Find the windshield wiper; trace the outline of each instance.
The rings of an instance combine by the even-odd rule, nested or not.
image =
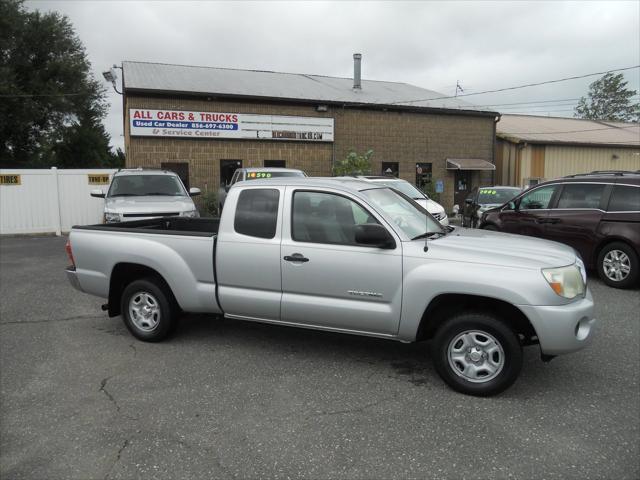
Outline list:
[[[140,194],[128,193],[120,193],[111,195],[109,196],[111,197],[130,196],[140,196]]]
[[[438,231],[434,232],[426,232],[422,234],[416,236],[411,239],[412,241],[424,238],[429,238],[436,235],[442,235],[442,236],[446,235],[446,233],[442,231]]]
[[[148,193],[143,194],[149,196],[153,195],[158,196],[176,196],[178,195],[164,192],[148,192]]]

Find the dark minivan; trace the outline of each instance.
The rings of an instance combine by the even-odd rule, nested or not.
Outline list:
[[[571,176],[542,183],[523,192],[505,205],[485,212],[480,220],[480,228],[533,236],[565,243],[575,248],[583,259],[587,267],[596,269],[604,282],[613,287],[626,288],[636,284],[639,277],[640,229],[640,172],[607,171]]]

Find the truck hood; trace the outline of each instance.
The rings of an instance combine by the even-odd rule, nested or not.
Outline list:
[[[151,215],[159,213],[177,213],[196,209],[190,197],[182,196],[141,196],[139,197],[115,197],[107,198],[105,202],[105,211],[126,214],[147,214]]]
[[[574,249],[561,243],[525,236],[484,230],[456,227],[453,231],[444,237],[428,240],[429,252],[423,252],[424,240],[409,241],[410,247],[405,254],[425,257],[451,260],[455,261],[531,269],[565,266],[576,262],[576,255]]]

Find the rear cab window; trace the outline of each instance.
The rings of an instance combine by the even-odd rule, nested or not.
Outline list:
[[[234,222],[234,229],[237,233],[253,237],[268,239],[274,239],[277,227],[278,212],[280,193],[278,189],[266,188],[257,188],[255,189],[246,189],[240,192],[236,206]]]

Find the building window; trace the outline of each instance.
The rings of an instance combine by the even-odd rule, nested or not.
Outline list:
[[[399,163],[397,162],[382,162],[381,170],[381,174],[385,176],[398,177],[399,177]]]
[[[420,189],[424,191],[428,184],[432,183],[432,163],[416,163],[416,186]]]
[[[264,160],[264,167],[267,168],[286,168],[286,161],[284,160]]]
[[[236,205],[236,213],[234,223],[234,228],[237,233],[250,236],[269,239],[274,238],[277,224],[279,196],[279,191],[275,189],[248,189],[241,192]]]

